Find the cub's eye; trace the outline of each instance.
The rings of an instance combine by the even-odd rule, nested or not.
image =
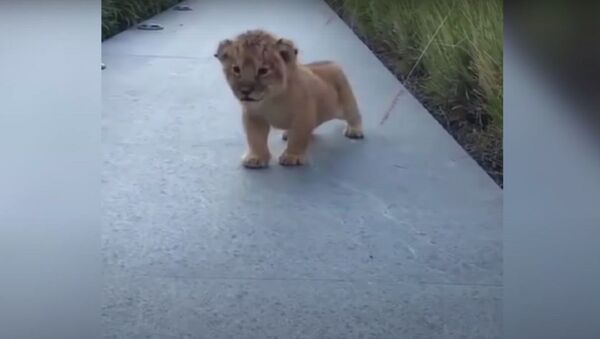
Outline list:
[[[233,68],[232,68],[234,73],[237,74],[241,73],[239,72],[241,71],[239,66],[233,66]]]
[[[266,75],[268,73],[268,69],[264,67],[262,67],[258,69],[258,75],[261,76]]]

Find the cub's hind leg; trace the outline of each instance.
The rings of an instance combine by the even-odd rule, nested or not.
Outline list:
[[[340,69],[340,72],[338,82],[338,87],[343,117],[342,118],[346,121],[347,125],[344,132],[345,136],[352,139],[362,139],[364,136],[362,125],[362,118],[354,94],[346,77]]]

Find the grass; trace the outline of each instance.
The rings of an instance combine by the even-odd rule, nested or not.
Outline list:
[[[409,0],[326,0],[411,91],[416,95],[438,120],[490,175],[502,187],[502,159],[503,83],[502,75],[503,63],[503,6],[501,0],[439,0],[431,1]]]
[[[180,2],[182,0],[102,0],[102,41],[124,30],[137,23],[155,15]]]

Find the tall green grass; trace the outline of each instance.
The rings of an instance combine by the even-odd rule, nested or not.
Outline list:
[[[433,107],[439,119],[447,122],[457,118],[462,119],[461,126],[467,125],[477,132],[460,141],[469,151],[480,152],[474,156],[481,162],[489,162],[488,166],[501,175],[502,161],[503,81],[502,77],[503,61],[503,9],[501,0],[336,0],[327,0],[385,62],[428,107]]]
[[[182,0],[102,0],[102,41],[137,23],[161,12],[170,7],[180,2]]]

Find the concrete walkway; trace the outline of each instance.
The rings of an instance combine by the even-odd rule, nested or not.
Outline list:
[[[325,3],[319,0],[253,1],[198,1],[186,1],[192,12],[167,11],[149,21],[166,27],[161,31],[129,30],[103,43],[103,150],[104,158],[103,191],[104,212],[103,249],[105,271],[103,316],[105,336],[113,338],[499,338],[501,325],[502,265],[502,191],[404,88]],[[344,66],[359,100],[365,122],[366,140],[352,141],[342,136],[343,123],[331,122],[317,131],[307,168],[282,168],[274,162],[269,170],[251,172],[240,167],[240,158],[246,147],[238,107],[225,82],[213,53],[219,40],[258,26],[296,41],[302,60],[332,59]],[[270,140],[274,156],[279,154],[285,145],[275,133]],[[401,93],[384,125],[379,124],[397,94]]]

